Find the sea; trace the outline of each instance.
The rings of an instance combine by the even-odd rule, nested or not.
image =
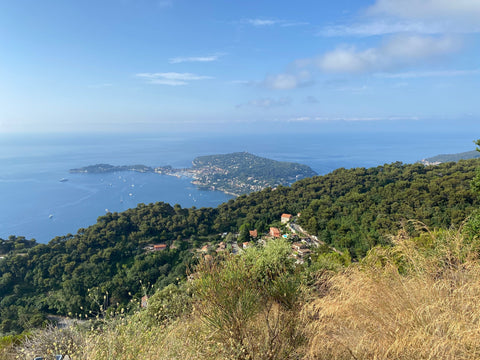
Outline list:
[[[473,150],[476,137],[469,131],[447,132],[424,131],[386,132],[369,129],[368,131],[291,132],[265,131],[261,133],[197,133],[167,132],[123,134],[90,133],[74,134],[0,134],[0,238],[6,239],[11,235],[20,236],[46,243],[57,236],[76,233],[78,229],[87,227],[95,223],[98,217],[110,212],[122,212],[141,203],[147,204],[161,201],[186,207],[214,207],[229,200],[231,196],[218,191],[200,190],[190,183],[190,179],[150,173],[124,172],[101,174],[71,174],[69,169],[102,163],[117,165],[141,164],[154,167],[168,165],[178,168],[189,167],[196,156],[244,151],[275,160],[297,162],[308,165],[319,174],[326,174],[338,168],[370,167],[398,161],[408,164],[437,154],[455,153]]]

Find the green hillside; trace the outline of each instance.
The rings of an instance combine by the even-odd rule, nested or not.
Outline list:
[[[79,313],[94,317],[100,308],[127,307],[132,299],[138,299],[146,293],[150,294],[185,277],[187,268],[192,268],[197,260],[196,249],[208,243],[214,247],[223,239],[221,233],[237,232],[242,225],[261,234],[267,231],[272,224],[278,226],[281,213],[301,214],[296,221],[314,236],[357,259],[362,258],[370,248],[378,244],[386,244],[403,225],[412,237],[419,233],[406,221],[410,219],[421,221],[431,228],[447,228],[460,225],[478,206],[477,198],[470,188],[470,184],[480,163],[477,159],[428,167],[418,164],[407,165],[396,163],[373,168],[339,169],[327,175],[304,179],[288,187],[282,186],[239,197],[215,208],[187,209],[163,203],[141,205],[122,213],[110,213],[99,218],[97,223],[77,233],[55,238],[47,244],[27,245],[24,239],[12,238],[1,242],[6,255],[0,261],[0,332],[4,334],[20,332],[28,328],[41,325],[47,313],[74,316]],[[167,250],[149,252],[148,244],[167,244]]]

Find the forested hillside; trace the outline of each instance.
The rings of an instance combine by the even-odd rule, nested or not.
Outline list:
[[[330,245],[351,250],[353,256],[363,256],[367,250],[376,244],[388,241],[390,235],[400,228],[406,220],[418,220],[431,227],[448,227],[452,225],[460,225],[470,213],[477,203],[477,196],[472,192],[470,183],[480,162],[476,159],[454,163],[447,163],[436,166],[425,166],[421,164],[408,164],[395,163],[373,168],[338,169],[328,175],[315,177],[296,182],[290,187],[280,187],[275,190],[268,189],[248,196],[242,196],[233,201],[220,205],[215,223],[218,228],[238,228],[244,221],[263,231],[267,230],[267,225],[276,219],[284,212],[293,214],[302,213],[297,222]]]
[[[427,167],[420,164],[406,165],[396,163],[369,169],[339,169],[327,175],[300,180],[289,187],[280,187],[238,197],[216,208],[187,209],[162,203],[138,206],[123,213],[111,213],[99,218],[96,224],[77,233],[55,238],[48,244],[36,244],[15,238],[0,241],[5,258],[0,260],[0,333],[17,333],[42,323],[47,313],[73,316],[80,313],[94,316],[100,307],[125,306],[133,299],[154,291],[185,277],[186,269],[194,263],[193,250],[206,242],[217,243],[221,241],[221,232],[236,232],[244,224],[263,233],[284,213],[301,214],[297,222],[322,240],[342,250],[348,250],[354,259],[364,256],[367,250],[377,244],[384,244],[403,226],[414,235],[416,230],[405,222],[410,219],[421,221],[432,228],[459,226],[477,206],[476,196],[469,187],[480,161],[470,160]],[[164,243],[168,247],[165,251],[153,252],[145,250],[146,244]]]

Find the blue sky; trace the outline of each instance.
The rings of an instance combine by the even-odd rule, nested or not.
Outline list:
[[[150,0],[5,0],[0,2],[0,132],[133,131],[244,129],[267,129],[272,126],[334,126],[340,124],[368,123],[392,128],[421,121],[440,122],[447,129],[460,124],[478,124],[480,119],[480,0],[369,0],[306,1]]]

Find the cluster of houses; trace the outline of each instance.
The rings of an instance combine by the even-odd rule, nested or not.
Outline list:
[[[268,235],[266,237],[258,239],[259,238],[257,230],[250,230],[249,233],[251,238],[263,243],[269,239],[276,238],[291,238],[295,240],[291,245],[292,251],[292,256],[296,259],[299,264],[303,263],[306,258],[311,254],[311,250],[309,248],[312,243],[311,238],[299,238],[294,227],[289,224],[293,217],[291,214],[281,214],[281,224],[286,224],[289,229],[294,235],[283,234],[279,228],[275,227],[270,227]],[[202,256],[205,261],[209,262],[213,261],[213,257],[209,253],[212,247],[207,244],[197,250]],[[144,250],[151,252],[162,251],[168,248],[167,244],[150,244],[144,247]],[[217,245],[215,251],[217,254],[227,250],[227,244],[223,241]],[[141,299],[141,307],[147,307],[148,303],[148,297],[144,295]],[[252,242],[244,242],[241,247],[245,249],[252,246]],[[193,279],[193,274],[188,277]],[[227,235],[225,232],[223,236]]]
[[[282,234],[282,231],[276,227],[270,227],[268,235],[259,239],[258,232],[257,230],[250,230],[249,234],[252,239],[260,243],[264,243],[270,239],[283,237],[287,239],[290,238],[294,240],[292,244],[292,256],[297,259],[297,263],[303,263],[305,258],[309,256],[312,251],[308,248],[312,243],[310,238],[299,238],[294,227],[289,225],[290,221],[293,219],[293,215],[289,214],[282,214],[280,219],[282,224],[286,224],[288,228],[294,235]],[[215,251],[218,253],[226,250],[226,246],[224,242],[221,242]],[[251,241],[241,243],[241,248],[245,249],[253,245]],[[205,254],[207,254],[210,246],[206,245],[199,250]],[[211,256],[209,255],[204,255],[205,260],[210,260]]]
[[[296,258],[298,263],[302,263],[306,257],[310,255],[311,251],[309,247],[311,244],[311,238],[299,238],[295,227],[290,224],[291,220],[293,219],[293,215],[285,213],[281,215],[280,220],[282,225],[286,225],[293,235],[291,234],[282,234],[282,231],[276,227],[270,227],[268,235],[260,238],[257,230],[250,230],[249,234],[252,239],[260,243],[264,243],[270,239],[283,237],[287,239],[289,238],[293,240],[292,247],[292,256]],[[158,244],[150,244],[144,247],[144,250],[148,252],[154,252],[166,250],[169,246],[164,243]],[[203,247],[197,250],[207,262],[213,260],[212,256],[208,254],[210,250],[214,250],[208,245],[204,245]],[[228,245],[223,241],[218,244],[215,250],[216,254],[226,251]],[[253,245],[252,242],[244,242],[240,246],[243,250]],[[234,252],[240,251],[236,244],[233,244]]]

